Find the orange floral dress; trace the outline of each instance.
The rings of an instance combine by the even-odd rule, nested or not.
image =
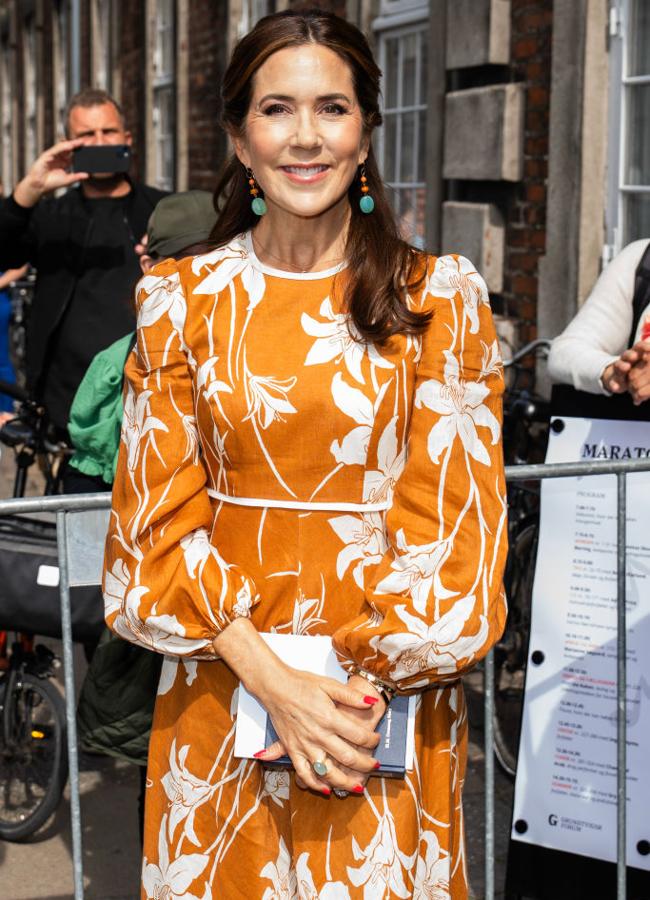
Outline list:
[[[422,338],[397,336],[381,348],[360,341],[344,312],[345,270],[294,275],[269,268],[256,259],[249,233],[206,255],[162,263],[138,285],[138,344],[127,365],[124,423],[106,552],[104,588],[107,622],[116,634],[165,655],[156,704],[148,767],[142,897],[247,900],[428,898],[461,900],[467,896],[461,797],[466,755],[467,717],[460,677],[483,657],[502,631],[506,610],[501,580],[506,552],[505,486],[500,439],[502,369],[484,281],[464,257],[429,258],[421,288],[409,299],[413,309],[432,309],[433,319]],[[415,764],[404,780],[371,777],[363,796],[325,798],[296,788],[292,775],[233,755],[238,680],[213,651],[212,639],[237,616],[250,616],[257,630],[330,635],[344,668],[356,663],[417,695]]]

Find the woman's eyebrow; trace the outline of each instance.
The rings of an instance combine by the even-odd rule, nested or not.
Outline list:
[[[340,100],[350,103],[351,102],[348,96],[342,93],[329,93],[331,94],[320,95],[316,98],[317,102]],[[293,102],[296,98],[289,95],[279,94],[268,94],[260,99],[259,104],[261,104],[269,100],[289,102]]]

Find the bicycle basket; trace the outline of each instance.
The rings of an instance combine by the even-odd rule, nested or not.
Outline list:
[[[48,637],[61,638],[61,623],[56,534],[56,525],[53,518],[36,519],[25,516],[0,517],[0,630],[29,632]],[[99,637],[104,626],[104,608],[99,586],[72,587],[70,591],[73,639],[79,642],[89,641]]]

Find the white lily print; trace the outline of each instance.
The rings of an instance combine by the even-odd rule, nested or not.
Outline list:
[[[388,423],[383,431],[378,443],[377,452],[378,470],[369,470],[365,472],[363,496],[365,501],[373,503],[391,500],[394,488],[402,473],[406,459],[406,447],[399,448],[397,436],[397,425],[398,417],[394,416]]]
[[[210,857],[204,854],[185,854],[178,857],[170,863],[166,835],[167,815],[163,815],[159,836],[159,853],[158,864],[150,863],[144,857],[143,866],[142,882],[148,900],[200,900],[196,896],[187,892],[192,882],[202,874],[208,864]],[[203,896],[202,900],[210,896],[209,889],[206,885],[206,891]]]
[[[324,594],[319,598],[306,598],[303,591],[299,589],[294,604],[291,621],[272,627],[274,631],[281,632],[286,631],[292,634],[309,634],[312,629],[327,621],[320,617],[324,604],[325,598]]]
[[[111,570],[105,572],[104,579],[103,595],[105,606],[105,617],[111,616],[122,608],[131,577],[129,570],[124,560],[117,558],[114,562]]]
[[[224,290],[233,280],[237,275],[241,276],[242,284],[248,295],[249,299],[248,310],[254,309],[260,302],[265,292],[265,281],[263,273],[255,268],[250,262],[243,238],[236,238],[225,247],[197,257],[192,261],[192,271],[198,276],[204,268],[210,270],[203,280],[194,289],[193,294],[217,294]]]
[[[155,606],[153,608],[154,612],[143,620],[139,614],[140,599],[150,590],[147,586],[136,586],[129,590],[111,627],[123,639],[143,645],[151,650],[155,649],[164,653],[183,655],[202,651],[210,646],[210,641],[199,639],[193,640],[185,637],[185,629],[174,614],[155,615]]]
[[[322,303],[319,311],[321,316],[326,321],[321,322],[305,313],[301,317],[302,328],[309,335],[317,338],[308,353],[304,365],[309,366],[336,361],[336,363],[344,362],[349,373],[358,383],[363,384],[362,362],[366,352],[371,365],[387,369],[393,368],[393,363],[383,358],[375,346],[362,340],[348,315],[334,313],[330,299],[328,296]]]
[[[284,807],[284,801],[289,801],[289,773],[286,771],[266,768],[263,775],[264,785],[260,797],[262,798],[269,797],[277,806]]]
[[[271,880],[274,887],[267,887],[262,896],[262,900],[297,900],[297,887],[296,874],[291,864],[291,860],[284,839],[280,836],[278,857],[275,863],[271,862],[267,863],[260,872],[260,877]]]
[[[299,857],[296,864],[296,871],[298,886],[298,893],[301,900],[349,900],[350,896],[348,887],[340,881],[335,882],[329,881],[323,885],[321,891],[317,891],[309,865],[309,852],[303,852]]]
[[[211,356],[199,367],[196,381],[197,389],[203,391],[203,395],[206,401],[210,401],[214,397],[220,392],[232,394],[232,388],[225,382],[217,378],[215,374],[215,367],[219,357],[217,356]],[[220,412],[224,415],[220,405],[219,406]],[[219,399],[217,395],[217,403]]]
[[[163,277],[155,275],[145,275],[138,283],[137,292],[144,291],[147,295],[140,307],[138,318],[138,327],[147,327],[158,321],[164,314],[168,314],[171,323],[181,342],[185,347],[183,338],[187,309],[186,302],[178,271],[170,275]]]
[[[124,403],[123,422],[121,434],[121,439],[127,446],[127,466],[132,472],[136,467],[138,462],[142,440],[147,434],[155,430],[168,432],[168,426],[157,418],[146,413],[149,400],[153,392],[148,390],[141,391],[136,398],[135,393],[129,383]]]
[[[249,617],[253,601],[253,597],[251,589],[250,582],[245,581],[237,592],[235,602],[232,609],[232,613],[234,617]]]
[[[479,324],[478,307],[482,304],[489,306],[489,296],[485,282],[481,275],[477,272],[471,262],[464,257],[460,256],[456,258],[450,255],[440,256],[436,261],[434,270],[429,278],[423,296],[423,300],[428,293],[437,298],[443,297],[453,299],[457,292],[461,295],[465,312],[470,322],[469,333],[474,334],[478,332]]]
[[[417,861],[415,878],[413,886],[413,900],[451,900],[449,889],[449,856],[441,851],[439,840],[433,831],[427,830],[422,833],[421,839],[426,844],[426,851],[424,856],[419,856]]]
[[[194,819],[197,808],[208,800],[213,793],[213,789],[208,782],[192,774],[186,766],[187,755],[190,749],[190,745],[183,745],[176,755],[176,741],[174,737],[171,747],[169,757],[169,771],[162,777],[161,782],[170,803],[169,824],[169,839],[173,842],[176,829],[181,822],[185,821],[184,833],[195,846],[201,846],[194,829]]]
[[[399,594],[408,593],[412,599],[414,607],[419,614],[425,615],[429,598],[432,592],[437,600],[453,597],[454,593],[447,590],[440,580],[439,571],[451,552],[454,544],[448,539],[435,541],[425,545],[408,545],[403,528],[396,533],[396,546],[399,551],[391,565],[392,572],[381,580],[375,589],[377,594]]]
[[[330,446],[330,451],[339,465],[365,465],[367,459],[368,449],[377,411],[382,401],[389,383],[384,384],[380,389],[374,403],[362,391],[347,384],[339,371],[332,380],[331,390],[336,407],[359,424],[340,441],[335,439]]]
[[[486,465],[490,464],[489,453],[478,435],[477,426],[489,429],[493,446],[499,441],[500,427],[498,420],[484,402],[489,394],[489,389],[484,383],[461,380],[459,374],[459,361],[451,351],[444,351],[446,361],[444,369],[444,384],[433,378],[424,382],[417,389],[414,402],[417,409],[425,406],[441,417],[433,427],[428,438],[428,450],[431,460],[437,465],[441,453],[452,446],[457,435],[467,452],[476,460]]]
[[[174,685],[178,670],[180,665],[185,670],[186,676],[185,681],[188,686],[191,686],[197,676],[197,669],[198,661],[194,659],[179,659],[178,657],[166,656],[163,661],[157,690],[157,694],[162,696],[170,691]]]
[[[289,402],[287,395],[297,382],[296,376],[283,380],[274,378],[270,376],[265,377],[253,375],[247,372],[249,403],[249,411],[243,421],[254,418],[262,429],[266,430],[275,421],[284,421],[283,414],[291,414],[297,412],[296,408]]]
[[[491,375],[496,375],[501,376],[503,368],[503,364],[498,341],[494,340],[490,346],[481,340],[482,354],[482,364],[480,376],[481,380]]]
[[[358,587],[363,590],[363,571],[366,566],[380,563],[387,549],[387,545],[383,517],[378,512],[359,515],[343,515],[328,519],[330,525],[345,546],[339,553],[337,559],[337,576],[341,581],[350,566],[354,563],[353,577]]]
[[[388,808],[379,821],[375,835],[363,851],[352,836],[352,848],[355,859],[364,861],[358,868],[347,866],[348,878],[355,887],[364,886],[364,900],[381,900],[385,897],[409,898],[412,894],[404,882],[403,869],[410,872],[417,854],[407,855],[400,851],[393,817]]]
[[[397,605],[394,612],[406,626],[407,631],[374,638],[369,642],[377,651],[385,654],[392,666],[390,673],[391,678],[398,680],[425,672],[436,671],[439,676],[456,672],[460,660],[471,661],[485,643],[488,632],[487,617],[480,613],[478,631],[474,634],[465,633],[465,626],[476,606],[475,594],[455,600],[451,608],[436,621],[431,624],[411,614],[405,605]]]

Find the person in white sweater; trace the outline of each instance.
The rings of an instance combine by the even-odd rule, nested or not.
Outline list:
[[[650,398],[650,340],[642,340],[645,324],[650,331],[650,305],[642,313],[632,346],[628,347],[633,320],[633,301],[636,270],[650,241],[645,239],[628,244],[603,271],[589,296],[568,326],[553,342],[548,360],[548,370],[552,381],[574,385],[576,389],[592,393],[609,395],[629,392],[635,404],[639,404]]]

